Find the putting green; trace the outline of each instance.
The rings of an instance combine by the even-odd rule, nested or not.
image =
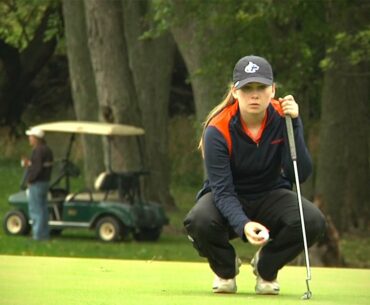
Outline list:
[[[127,305],[131,304],[170,305],[220,305],[244,305],[263,304],[274,305],[278,304],[285,305],[302,303],[329,305],[362,305],[369,304],[370,294],[370,270],[341,269],[329,268],[312,268],[312,274],[311,289],[313,293],[313,298],[307,302],[299,299],[305,291],[305,267],[286,267],[279,273],[279,279],[281,286],[281,294],[277,296],[258,296],[254,294],[254,280],[249,264],[244,264],[238,277],[238,293],[234,295],[217,295],[212,293],[210,289],[213,278],[212,274],[206,263],[116,260],[72,258],[11,256],[0,256],[0,305],[44,305],[48,304],[57,305]]]

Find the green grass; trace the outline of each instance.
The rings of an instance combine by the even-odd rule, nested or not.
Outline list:
[[[168,212],[170,219],[170,225],[165,228],[159,242],[137,242],[133,240],[119,243],[102,243],[97,240],[93,231],[67,229],[59,236],[46,243],[37,243],[28,236],[24,237],[5,236],[2,226],[0,230],[0,254],[30,256],[55,256],[124,259],[177,261],[203,261],[192,247],[185,235],[182,224],[183,218],[194,203],[194,198],[197,188],[178,183],[171,189],[178,206],[177,210]],[[8,196],[19,190],[19,183],[22,172],[18,161],[0,158],[0,200],[0,218],[2,222],[4,214],[11,208],[7,202]],[[349,266],[360,268],[370,268],[370,238],[367,234],[362,236],[346,235],[341,241],[341,249]],[[250,245],[236,239],[233,243],[239,256],[246,261],[251,259],[256,249]],[[72,186],[76,189],[81,188],[81,178],[74,181]]]
[[[85,230],[65,230],[62,235],[47,242],[35,242],[29,236],[21,237],[6,236],[0,228],[0,305],[78,304],[101,305],[128,304],[174,305],[178,304],[233,305],[243,304],[274,305],[299,304],[301,295],[305,292],[305,269],[301,267],[285,267],[279,274],[282,291],[279,297],[259,296],[254,295],[254,280],[248,263],[257,249],[238,240],[232,242],[244,264],[238,277],[239,292],[235,295],[215,295],[210,292],[213,275],[204,259],[199,257],[187,239],[182,227],[183,218],[194,203],[196,188],[179,183],[172,188],[172,192],[177,201],[178,209],[168,213],[172,223],[167,226],[158,242],[137,242],[133,240],[119,243],[101,243],[95,237],[94,232]],[[368,304],[370,281],[370,270],[322,268],[313,268],[311,286],[314,296],[310,303],[327,305]],[[10,208],[7,202],[8,196],[17,191],[22,171],[18,161],[0,159],[0,219]],[[370,268],[370,237],[366,235],[361,236],[347,235],[341,240],[341,249],[351,267]],[[79,179],[74,186],[78,188],[82,183]]]
[[[193,248],[185,234],[171,232],[167,229],[162,235],[159,242],[138,242],[134,240],[130,240],[125,242],[111,243],[104,243],[97,240],[94,232],[82,230],[67,230],[60,236],[53,238],[49,241],[45,242],[38,242],[34,241],[28,236],[8,236],[0,233],[0,254],[30,256],[51,256],[74,257],[100,258],[121,259],[151,260],[172,261],[204,261]],[[239,240],[234,240],[233,243],[240,257],[246,260],[250,260],[257,249]]]
[[[0,292],[2,305],[38,305],[42,304],[65,305],[83,304],[96,305],[134,304],[169,305],[196,305],[200,304],[225,305],[251,305],[255,304],[262,305],[294,305],[307,302],[311,304],[334,305],[346,305],[350,304],[363,305],[367,304],[370,297],[370,270],[341,269],[327,268],[312,268],[313,278],[310,283],[314,298],[308,301],[304,301],[299,299],[306,290],[305,283],[305,269],[301,267],[286,267],[279,273],[279,279],[281,286],[281,294],[277,296],[258,296],[254,294],[254,286],[255,280],[249,265],[243,265],[238,279],[238,293],[234,295],[215,295],[210,291],[213,276],[206,263],[169,262],[122,260],[34,257],[0,256]]]
[[[2,226],[0,230],[0,254],[31,256],[54,256],[77,257],[113,258],[120,259],[142,259],[194,261],[202,261],[193,248],[183,232],[182,223],[184,216],[194,202],[194,195],[197,189],[189,187],[175,187],[172,194],[177,198],[178,210],[169,212],[171,225],[165,228],[160,240],[160,242],[137,242],[133,240],[127,242],[115,243],[104,243],[97,240],[94,231],[89,231],[84,229],[78,230],[67,229],[58,237],[54,237],[51,241],[43,243],[38,243],[34,241],[28,236],[9,236],[4,233]],[[19,165],[19,162],[11,159],[0,159],[0,170],[3,174],[0,178],[0,217],[2,222],[5,213],[11,209],[7,202],[9,195],[18,191],[20,178],[22,174],[22,170]],[[241,251],[246,259],[251,258],[255,249],[248,247],[246,251]],[[71,186],[77,189],[81,184],[80,178]],[[244,247],[244,243],[236,241],[236,247]]]

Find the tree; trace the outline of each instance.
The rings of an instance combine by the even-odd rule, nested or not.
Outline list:
[[[137,97],[128,58],[127,48],[122,25],[122,7],[120,1],[109,1],[87,0],[84,2],[86,16],[88,39],[92,64],[95,80],[97,95],[99,102],[99,114],[100,120],[137,126],[141,126],[141,120]],[[140,167],[138,156],[140,156],[135,139],[127,138],[116,138],[112,139],[113,169],[120,171],[136,169]]]
[[[63,5],[63,13],[65,28],[65,37],[66,41],[69,67],[69,72],[75,111],[78,120],[93,121],[98,121],[98,111],[99,105],[96,93],[95,81],[92,68],[88,46],[87,39],[84,5],[83,1],[68,0],[64,0]],[[83,135],[84,164],[85,180],[87,186],[93,188],[94,178],[104,169],[103,160],[103,154],[101,138],[94,136]]]
[[[129,60],[138,100],[142,121],[142,125],[146,131],[145,138],[145,159],[146,165],[150,170],[150,174],[146,180],[146,196],[152,200],[163,203],[168,207],[172,207],[175,205],[174,200],[169,191],[170,179],[170,167],[168,153],[168,118],[169,98],[174,57],[174,40],[168,32],[156,37],[144,36],[150,27],[151,22],[149,17],[153,10],[153,6],[152,1],[145,1],[125,0],[122,2],[123,8],[123,23]]]
[[[17,1],[8,0],[0,3],[0,61],[0,103],[2,106],[0,112],[0,124],[11,127],[15,131],[21,120],[21,116],[30,98],[31,93],[30,86],[32,82],[54,53],[57,43],[58,27],[49,25],[58,23],[60,12],[58,4],[51,1],[43,1],[36,4],[25,1]]]
[[[359,1],[355,3],[348,1],[339,1],[335,2],[327,1],[328,22],[332,29],[332,35],[327,44],[328,56],[326,66],[322,96],[322,111],[320,131],[320,149],[318,159],[318,170],[316,184],[316,193],[326,206],[327,212],[341,232],[346,232],[354,228],[363,229],[367,228],[369,215],[369,149],[368,145],[369,131],[369,62],[370,36],[367,31],[369,24],[366,13],[369,4],[365,1]]]
[[[236,61],[243,55],[256,54],[266,57],[273,65],[278,87],[278,96],[291,93],[298,97],[304,120],[308,123],[313,113],[316,120],[318,115],[313,109],[317,108],[318,103],[313,101],[318,100],[321,72],[317,64],[324,52],[324,47],[312,47],[312,45],[319,45],[323,35],[312,29],[324,26],[324,17],[323,5],[321,1],[317,1],[309,5],[304,1],[275,2],[272,7],[271,0],[254,1],[248,0],[241,3],[229,0],[217,1],[185,1],[163,0],[158,2],[157,10],[158,30],[165,28],[170,28],[186,64],[189,72],[194,94],[197,118],[201,123],[212,107],[220,102],[232,78],[232,68]]]
[[[209,15],[220,13],[220,2],[213,2],[212,4],[205,2],[196,3],[191,1],[187,2],[179,1],[173,1],[168,4],[172,11],[172,20],[169,20],[170,28],[179,49],[183,57],[190,75],[190,79],[193,91],[196,111],[196,115],[198,122],[202,122],[213,107],[221,101],[222,96],[227,88],[227,82],[228,78],[226,73],[223,75],[216,73],[212,74],[213,69],[207,71],[206,64],[213,63],[214,67],[221,68],[219,63],[215,63],[216,61],[211,59],[212,53],[212,49],[208,46],[215,38],[217,31],[214,27],[216,22],[213,22],[206,27],[205,24],[210,21]]]
[[[146,132],[145,141],[141,143],[145,153],[142,157],[136,143],[132,139],[114,140],[114,168],[120,170],[135,170],[149,166],[150,174],[146,180],[144,191],[148,199],[160,202],[168,207],[174,207],[174,201],[169,191],[168,135],[167,128],[169,93],[171,78],[174,45],[171,36],[167,34],[160,37],[141,39],[147,29],[146,22],[151,9],[151,1],[85,1],[86,16],[88,32],[88,41],[100,108],[100,116],[102,120],[139,126],[143,126]]]

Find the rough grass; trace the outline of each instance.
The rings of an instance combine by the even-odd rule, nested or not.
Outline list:
[[[296,305],[303,301],[299,299],[306,290],[305,283],[305,269],[301,267],[286,267],[279,273],[279,279],[281,286],[281,294],[277,296],[258,296],[254,294],[254,286],[255,280],[249,265],[242,265],[240,274],[237,279],[238,283],[238,293],[233,295],[216,295],[211,292],[212,275],[206,263],[163,262],[153,261],[138,261],[94,259],[0,256],[0,292],[2,305],[37,305],[42,304],[65,305],[83,304],[96,305],[135,304],[168,305],[195,305],[199,304],[226,305],[272,305]],[[313,294],[313,298],[307,302],[313,305],[346,305],[350,304],[363,305],[367,304],[370,297],[370,270],[340,269],[330,268],[312,268],[313,278],[310,283]]]

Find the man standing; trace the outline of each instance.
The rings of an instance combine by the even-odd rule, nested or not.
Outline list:
[[[44,131],[37,128],[31,128],[25,132],[29,137],[29,142],[33,149],[30,160],[23,160],[24,166],[27,166],[27,174],[26,179],[28,187],[28,200],[29,214],[32,221],[32,235],[34,240],[45,240],[49,239],[48,216],[47,196],[49,188],[49,183],[51,176],[53,158],[53,154],[50,148],[46,145],[46,141],[44,139]]]

